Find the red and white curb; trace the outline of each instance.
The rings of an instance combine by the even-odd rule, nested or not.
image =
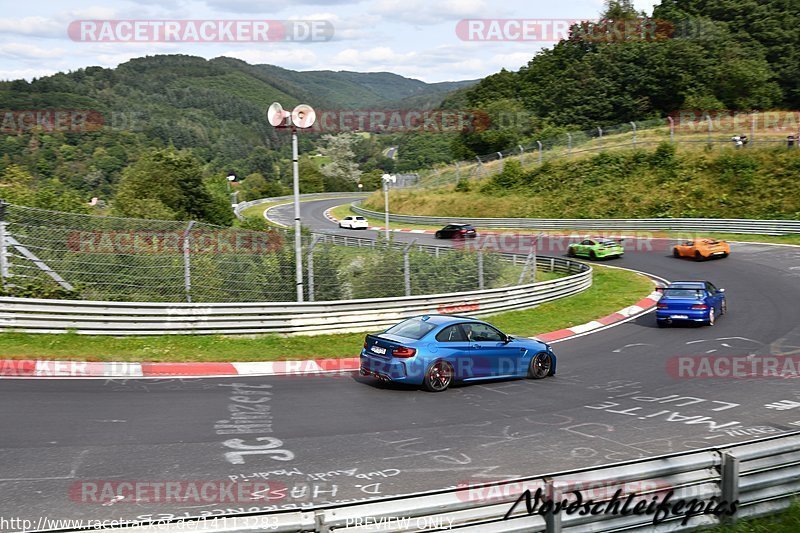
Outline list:
[[[0,378],[104,378],[109,379],[197,377],[257,376],[284,375],[297,376],[358,371],[359,357],[335,359],[315,359],[291,361],[241,362],[225,363],[212,362],[190,363],[49,361],[31,359],[25,360],[0,360]],[[646,298],[620,311],[591,322],[536,336],[540,340],[546,342],[559,342],[575,336],[580,336],[631,320],[652,310],[660,296],[660,292],[653,292]]]
[[[653,309],[656,305],[661,296],[661,292],[655,291],[635,304],[614,313],[590,322],[575,326],[539,335],[535,338],[547,342],[564,340],[568,338],[581,335],[634,319],[643,314]]]

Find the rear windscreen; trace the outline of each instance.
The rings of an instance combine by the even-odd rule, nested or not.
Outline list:
[[[668,289],[664,291],[664,296],[673,298],[694,299],[700,299],[704,298],[704,294],[702,290],[690,289]]]
[[[387,330],[385,333],[391,334],[418,340],[434,329],[435,329],[436,325],[422,320],[418,318],[411,318],[400,323]]]

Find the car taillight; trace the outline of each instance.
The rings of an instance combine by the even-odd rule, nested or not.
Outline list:
[[[367,347],[367,342],[366,337],[363,344],[363,348],[366,349]]]
[[[704,310],[708,308],[708,306],[704,304],[694,304],[696,305],[692,305],[691,309],[694,310]]]
[[[467,230],[465,229],[461,229],[460,231],[459,229],[459,233],[463,234],[467,233]]]
[[[667,309],[668,307],[669,306],[665,303],[658,303],[657,305],[657,309]]]
[[[400,347],[395,347],[392,351],[392,356],[400,358],[408,358],[413,357],[416,353],[416,349],[402,346]]]

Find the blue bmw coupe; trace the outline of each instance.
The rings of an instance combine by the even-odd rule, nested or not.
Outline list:
[[[548,344],[533,339],[511,337],[485,322],[470,318],[451,315],[425,315],[407,319],[381,333],[366,335],[360,357],[360,374],[384,380],[422,386],[432,392],[444,391],[455,381],[473,381],[502,378],[525,377],[539,379],[556,374],[556,357]]]

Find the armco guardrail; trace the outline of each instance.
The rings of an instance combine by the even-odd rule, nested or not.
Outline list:
[[[505,218],[435,217],[394,214],[390,213],[389,217],[392,222],[432,225],[442,225],[459,222],[467,222],[481,228],[512,228],[544,230],[551,229],[596,230],[639,230],[656,231],[663,230],[693,232],[713,232],[776,235],[800,234],[800,220],[717,219],[705,218],[660,218],[638,219],[548,219],[526,218]],[[360,215],[383,219],[384,213],[364,209],[356,202],[351,205],[351,210]]]
[[[61,333],[72,331],[83,334],[116,335],[206,334],[245,334],[268,333],[303,334],[338,333],[376,330],[393,324],[402,319],[420,314],[461,312],[476,316],[533,307],[545,302],[572,295],[589,288],[592,283],[592,269],[588,265],[562,258],[541,256],[536,258],[538,267],[568,273],[563,278],[508,287],[456,293],[389,298],[296,303],[167,303],[87,301],[0,297],[0,329],[34,333]]]
[[[244,219],[242,211],[250,207],[267,203],[286,201],[292,201],[294,197],[290,195],[281,197],[263,198],[235,204],[234,211],[235,216],[240,220]],[[301,194],[299,198],[303,199],[343,198],[364,196],[366,193],[358,192],[331,192],[329,193],[315,193]]]
[[[425,531],[445,529],[468,533],[594,531],[666,532],[691,530],[732,520],[769,514],[789,506],[800,491],[800,435],[793,433],[737,445],[716,447],[599,467],[552,473],[515,480],[357,503],[312,507],[302,510],[230,516],[216,524],[215,531],[228,532],[250,530],[298,532]],[[547,499],[577,501],[573,491],[580,492],[584,505],[588,499],[599,505],[610,502],[618,488],[622,490],[616,513],[603,511],[604,506],[596,513],[568,512],[569,506],[556,513],[529,513],[523,497],[527,489],[535,496],[538,488]],[[699,513],[683,523],[687,506],[654,520],[654,512],[646,513],[645,508],[656,496],[661,504],[670,491],[670,503],[695,501],[730,511],[732,502],[738,501],[734,515]],[[208,528],[211,517],[201,519],[176,521],[172,524],[160,523],[160,531],[200,531]],[[645,501],[639,513],[619,513],[630,493],[636,498],[627,510],[637,509],[636,502]],[[143,522],[137,526],[114,529],[120,533],[144,532],[147,527]],[[522,498],[521,502],[511,511],[513,504]]]

